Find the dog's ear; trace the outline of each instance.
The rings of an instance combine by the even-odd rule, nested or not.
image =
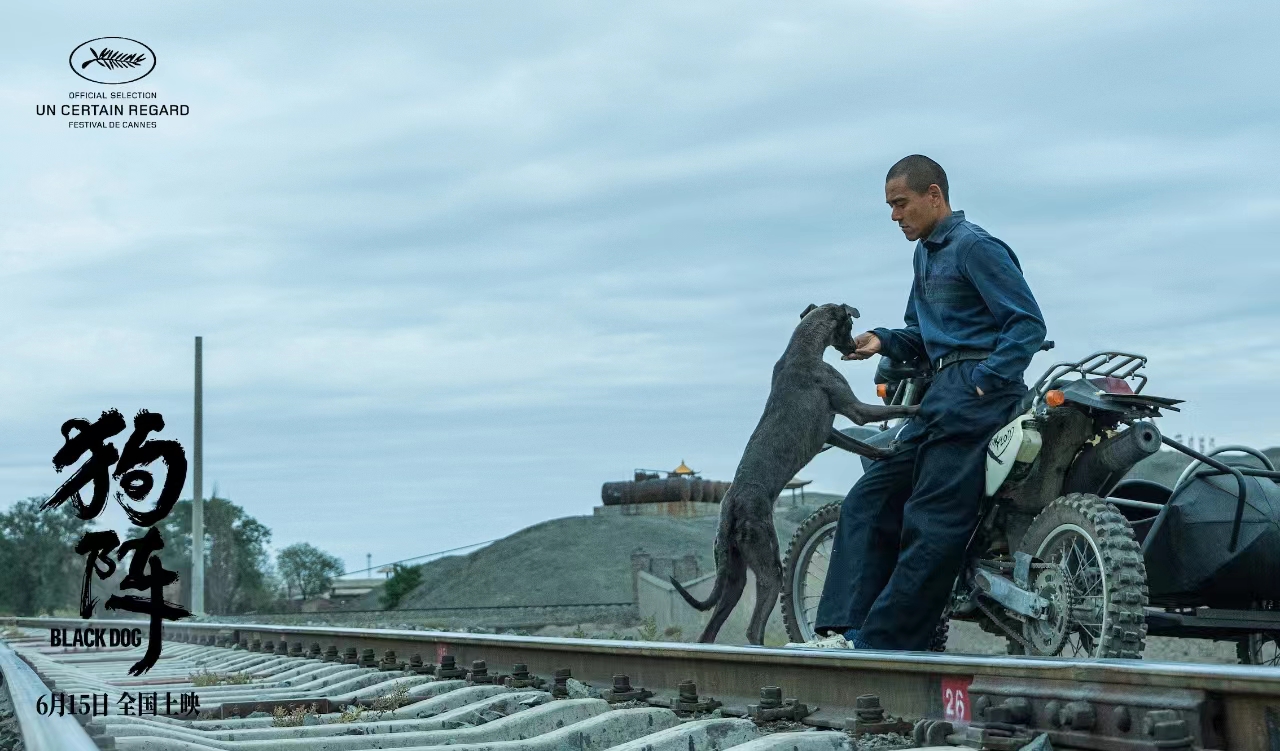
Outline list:
[[[841,307],[848,313],[851,318],[859,318],[860,314],[858,310],[846,304]]]
[[[814,304],[809,304],[800,315],[802,319],[806,316],[812,311],[818,307],[818,306]]]

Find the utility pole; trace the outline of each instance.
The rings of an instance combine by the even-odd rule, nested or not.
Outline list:
[[[194,439],[193,443],[194,461],[192,522],[192,580],[191,584],[192,612],[196,615],[204,615],[204,558],[203,540],[204,536],[202,472],[202,337],[195,336],[194,392]]]
[[[372,578],[371,553],[366,553],[366,578]]]

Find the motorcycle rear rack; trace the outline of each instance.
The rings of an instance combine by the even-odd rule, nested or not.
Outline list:
[[[1047,391],[1058,381],[1072,373],[1079,373],[1082,379],[1090,377],[1111,377],[1124,380],[1139,379],[1133,394],[1140,394],[1147,383],[1147,376],[1139,371],[1146,367],[1147,360],[1146,356],[1116,351],[1100,351],[1074,362],[1060,362],[1050,367],[1031,388],[1042,399]]]

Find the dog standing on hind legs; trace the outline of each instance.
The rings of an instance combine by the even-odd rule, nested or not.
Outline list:
[[[773,517],[774,502],[789,481],[823,448],[838,413],[859,424],[910,416],[918,408],[864,403],[857,399],[844,377],[822,358],[829,345],[846,353],[852,351],[852,318],[859,317],[858,310],[846,305],[829,304],[807,307],[781,358],[774,367],[770,393],[762,416],[748,442],[729,489],[723,500],[714,551],[717,574],[712,592],[704,602],[693,597],[672,577],[671,581],[679,594],[692,606],[701,611],[716,608],[698,641],[712,643],[742,595],[749,568],[756,577],[756,600],[747,631],[749,644],[762,644],[766,622],[782,589],[782,568]]]

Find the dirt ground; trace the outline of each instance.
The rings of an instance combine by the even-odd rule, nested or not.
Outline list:
[[[1237,664],[1236,648],[1234,643],[1197,639],[1188,639],[1168,637],[1148,637],[1143,656],[1144,660],[1228,664]],[[951,622],[946,652],[962,654],[1006,654],[1005,639],[984,632],[976,624],[964,622]]]

